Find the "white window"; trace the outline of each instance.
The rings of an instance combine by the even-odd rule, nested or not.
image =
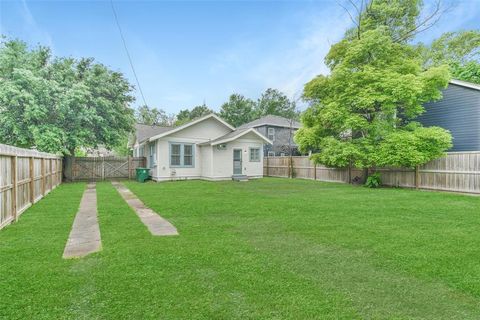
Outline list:
[[[275,157],[275,152],[273,151],[268,151],[268,157]]]
[[[145,155],[144,150],[145,146],[143,145],[139,147],[139,157],[144,157]]]
[[[170,143],[170,167],[194,167],[194,144],[176,143]]]
[[[280,156],[283,157],[285,156],[285,153],[281,152],[283,153],[280,153]]]
[[[250,162],[259,162],[260,160],[260,148],[250,148]]]
[[[184,155],[183,153],[184,166],[192,166],[193,164],[193,145],[184,145]]]
[[[275,128],[270,127],[269,129],[268,127],[267,136],[268,134],[268,139],[272,141],[275,141]]]

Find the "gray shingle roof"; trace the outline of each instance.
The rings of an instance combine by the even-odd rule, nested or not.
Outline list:
[[[251,128],[245,128],[243,129],[237,129],[226,134],[220,137],[202,144],[203,145],[208,145],[215,142],[220,141],[227,139],[229,139],[235,137],[245,131],[249,130]]]
[[[261,126],[266,125],[282,127],[290,127],[290,122],[291,120],[280,116],[272,115],[267,115],[251,122],[244,124],[236,129],[252,128]],[[297,129],[301,127],[301,123],[297,121],[293,120],[292,127],[296,129]]]
[[[173,129],[173,127],[164,127],[153,125],[137,124],[135,125],[136,133],[136,137],[138,142],[140,143],[153,136],[169,131]]]

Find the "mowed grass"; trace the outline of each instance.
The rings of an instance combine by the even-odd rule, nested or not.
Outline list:
[[[23,214],[19,222],[0,231],[0,318],[143,319],[391,319],[479,319],[480,312],[480,198],[452,194],[395,189],[374,190],[346,185],[311,181],[267,178],[246,183],[191,181],[160,183],[125,183],[137,196],[177,227],[180,237],[153,237],[109,183],[97,183],[98,209],[104,250],[82,259],[62,260],[62,253],[85,184],[64,184]]]

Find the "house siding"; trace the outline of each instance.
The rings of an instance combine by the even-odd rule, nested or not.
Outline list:
[[[213,148],[213,165],[211,175],[206,177],[212,180],[222,180],[231,178],[233,171],[233,149],[242,149],[242,174],[247,176],[250,178],[258,178],[263,177],[263,157],[262,150],[263,142],[253,135],[251,136],[245,136],[239,139],[226,143],[227,146],[225,150],[219,150],[215,145]],[[250,161],[249,154],[251,148],[260,148],[260,161]]]
[[[438,126],[446,129],[451,132],[453,139],[453,147],[448,151],[480,151],[480,91],[453,84],[450,84],[448,88],[443,91],[443,99],[438,101],[425,104],[425,113],[421,115],[417,120],[425,126]]]
[[[281,153],[288,155],[290,134],[290,128],[281,127],[268,125],[256,127],[255,128],[257,131],[266,137],[268,137],[268,128],[275,128],[275,139],[272,145],[264,145],[263,150],[266,157],[269,151],[275,152],[275,156],[280,156]],[[291,145],[294,150],[294,156],[296,153],[297,146],[294,141],[293,136],[296,130],[297,129],[292,129]]]

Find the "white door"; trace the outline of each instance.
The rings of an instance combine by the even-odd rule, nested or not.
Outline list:
[[[234,149],[233,152],[233,174],[236,175],[241,175],[242,173],[242,149]]]

